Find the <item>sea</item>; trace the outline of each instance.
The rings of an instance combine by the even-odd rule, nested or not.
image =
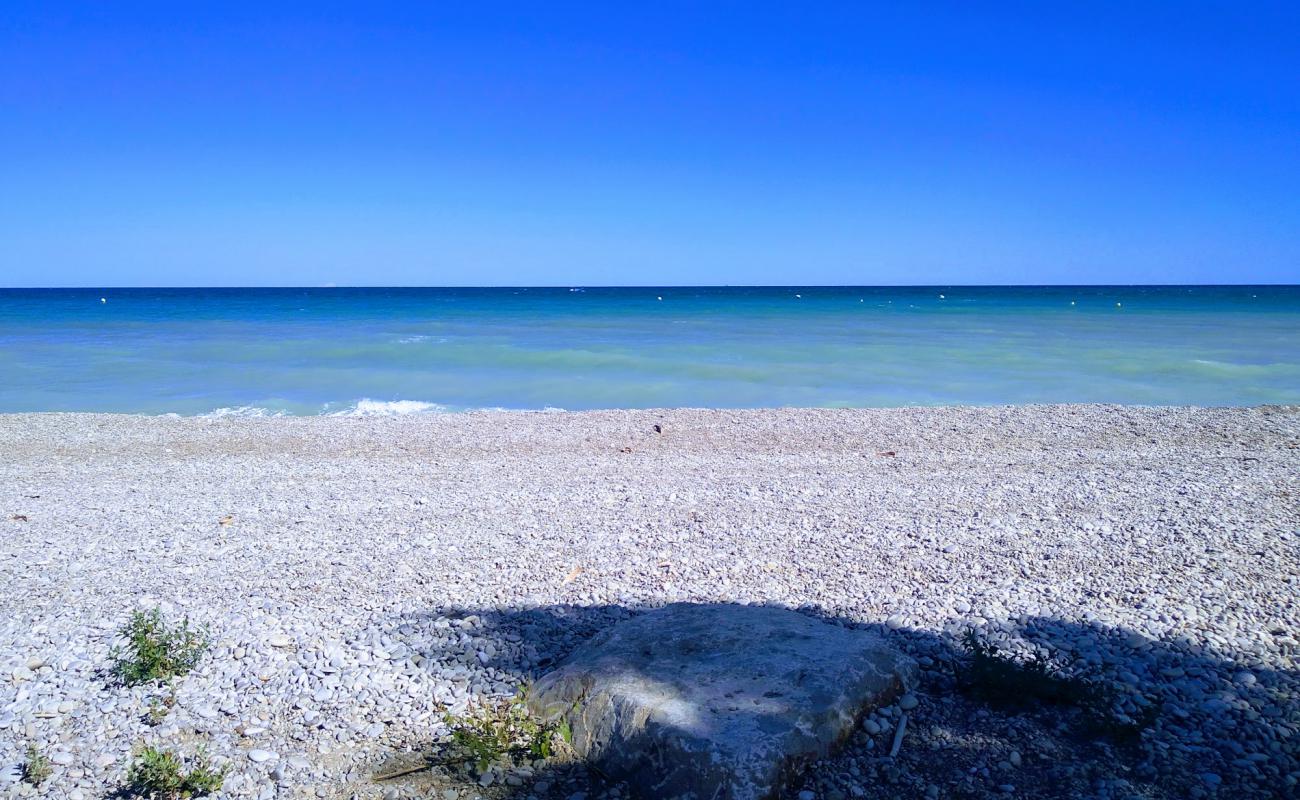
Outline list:
[[[873,407],[1055,403],[1233,406],[1300,403],[1300,286],[1241,286],[325,288],[0,289],[0,412],[72,411],[194,415],[379,415],[499,409],[532,410],[677,407]]]

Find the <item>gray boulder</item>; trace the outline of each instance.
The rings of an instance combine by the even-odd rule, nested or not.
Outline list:
[[[828,755],[849,735],[865,711],[890,703],[902,694],[915,672],[915,664],[870,633],[831,625],[790,610],[756,606],[675,604],[614,625],[577,649],[559,668],[540,679],[529,696],[530,710],[546,719],[567,718],[576,752],[609,778],[625,780],[640,797],[706,800],[757,800],[774,796],[795,779],[808,762]]]

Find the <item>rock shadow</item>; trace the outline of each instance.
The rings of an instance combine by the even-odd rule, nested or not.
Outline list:
[[[1227,654],[1188,639],[1154,639],[1124,628],[1038,616],[1021,616],[1006,620],[952,620],[931,628],[898,627],[839,616],[811,606],[796,610],[834,625],[869,631],[919,661],[918,706],[909,711],[899,754],[888,754],[904,712],[896,705],[866,718],[838,755],[813,764],[791,785],[791,798],[805,791],[827,800],[906,797],[1179,798],[1187,797],[1294,798],[1300,770],[1300,674],[1267,666],[1268,641],[1251,651]],[[415,667],[440,676],[437,699],[453,711],[462,711],[472,698],[505,697],[551,670],[579,645],[606,627],[658,606],[560,605],[490,609],[447,607],[395,620],[395,629]],[[414,773],[384,784],[397,795],[471,798],[627,798],[636,792],[579,764],[539,764],[515,785],[478,786],[465,778],[436,779],[428,773]],[[971,685],[971,655],[963,640],[971,632],[997,651],[1023,659],[1037,653],[1057,676],[1099,688],[1094,703],[1048,702],[1031,698],[1017,704],[1015,686],[994,700]],[[405,758],[417,758],[428,743],[412,742]]]

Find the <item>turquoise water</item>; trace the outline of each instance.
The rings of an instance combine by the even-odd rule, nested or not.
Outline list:
[[[875,406],[1065,402],[1225,405],[1300,403],[1300,286],[1237,287],[1062,287],[427,289],[210,289],[0,290],[0,411],[98,411],[197,414],[397,413],[428,410],[659,407]]]

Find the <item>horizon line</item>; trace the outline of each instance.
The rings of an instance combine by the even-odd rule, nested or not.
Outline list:
[[[199,290],[344,290],[369,289],[379,290],[432,289],[498,290],[567,289],[808,289],[922,289],[939,288],[962,289],[1039,288],[1126,288],[1130,289],[1151,288],[1300,288],[1300,283],[1291,282],[1251,283],[1012,283],[1001,284],[987,283],[849,284],[538,284],[502,284],[486,285],[454,284],[434,285],[392,284],[240,285],[82,285],[56,286],[0,286],[0,291],[30,291]]]

